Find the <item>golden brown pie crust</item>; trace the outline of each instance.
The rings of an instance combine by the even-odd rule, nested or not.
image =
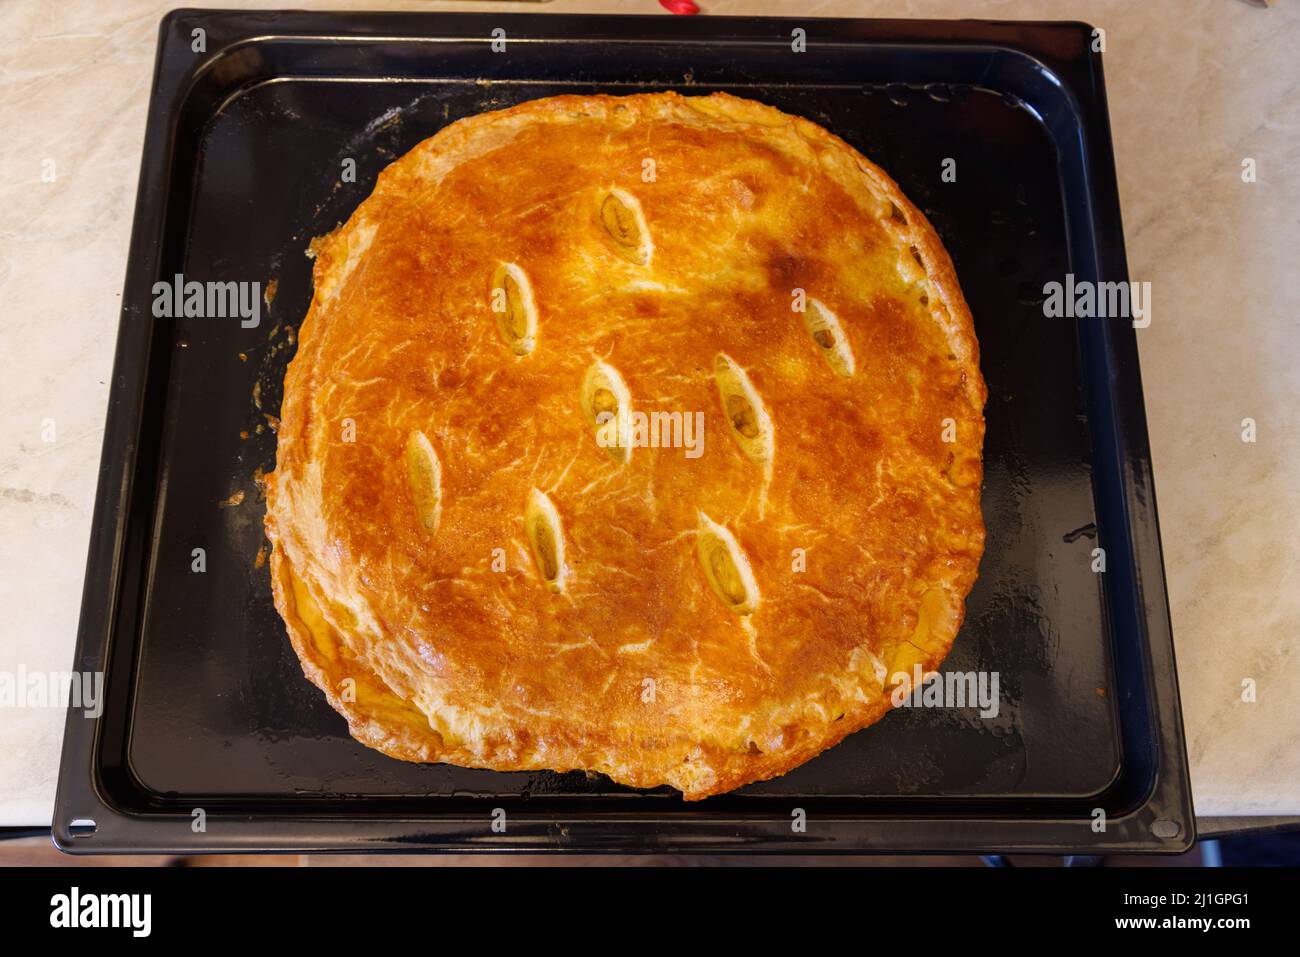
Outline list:
[[[985,390],[971,318],[946,251],[926,219],[883,171],[820,126],[744,98],[668,94],[547,98],[455,122],[392,163],[347,223],[315,244],[315,294],[286,377],[276,467],[267,484],[273,594],[303,668],[362,742],[398,759],[504,770],[585,768],[638,788],[670,784],[691,801],[784,773],[884,715],[895,673],[937,668],[956,636],[985,542],[980,503]],[[704,413],[703,454],[689,458],[683,448],[599,447],[582,391],[612,368],[635,411]],[[534,546],[535,527],[558,537],[561,569],[546,545]],[[728,388],[758,402],[727,409]],[[738,368],[754,391],[746,393],[725,370]],[[558,529],[536,517],[552,506]]]

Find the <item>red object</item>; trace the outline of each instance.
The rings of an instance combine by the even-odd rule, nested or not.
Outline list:
[[[678,15],[694,15],[700,13],[700,8],[691,0],[659,0],[660,5],[672,13]]]

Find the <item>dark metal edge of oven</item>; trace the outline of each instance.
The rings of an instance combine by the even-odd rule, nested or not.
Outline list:
[[[907,816],[820,815],[796,840],[786,818],[694,810],[689,817],[604,811],[592,815],[516,814],[508,836],[484,835],[480,815],[422,818],[401,812],[341,818],[304,808],[302,815],[226,815],[212,807],[213,835],[192,833],[189,815],[127,812],[116,800],[98,759],[105,750],[123,744],[125,694],[97,720],[69,713],[53,829],[57,845],[73,853],[163,850],[354,849],[753,850],[1022,850],[1184,850],[1194,835],[1146,431],[1134,333],[1098,325],[1080,329],[1080,346],[1093,408],[1093,439],[1107,466],[1124,476],[1122,500],[1097,503],[1102,535],[1121,560],[1111,566],[1133,583],[1133,590],[1109,589],[1135,637],[1115,649],[1117,665],[1139,686],[1121,710],[1124,753],[1140,773],[1125,785],[1124,806],[1101,837],[1076,819],[945,817],[942,802],[912,805]],[[1067,214],[1071,248],[1109,279],[1127,278],[1100,59],[1076,48],[1086,25],[924,21],[862,21],[711,18],[702,29],[672,18],[509,15],[486,18],[472,15],[340,15],[175,11],[162,20],[153,85],[77,646],[76,668],[130,674],[134,643],[112,640],[122,601],[123,571],[143,562],[145,544],[133,516],[149,505],[153,490],[136,481],[138,461],[159,451],[148,446],[140,424],[166,376],[150,375],[153,326],[143,308],[166,242],[153,234],[167,225],[165,188],[178,132],[174,120],[198,77],[238,43],[259,36],[328,33],[332,36],[429,36],[432,21],[440,36],[484,37],[489,26],[503,25],[516,36],[564,39],[609,37],[610,31],[645,42],[696,39],[782,42],[793,26],[822,27],[858,42],[932,43],[941,40],[998,45],[1038,60],[1063,81],[1083,124],[1080,181],[1091,184],[1083,216]],[[187,50],[193,17],[202,18],[213,54],[196,69]],[[1176,823],[1177,836],[1163,839],[1150,835],[1154,820]],[[74,835],[71,820],[95,820],[94,840]]]
[[[1178,827],[1178,839],[1188,848],[1195,842],[1195,823],[1154,483],[1154,478],[1135,328],[1094,322],[1081,329],[1080,346],[1090,404],[1089,424],[1099,461],[1094,464],[1120,473],[1122,501],[1098,504],[1098,517],[1107,516],[1099,531],[1099,541],[1127,540],[1129,548],[1119,552],[1125,564],[1120,569],[1133,588],[1115,590],[1119,614],[1132,625],[1136,641],[1115,643],[1116,665],[1146,682],[1147,694],[1134,702],[1139,714],[1121,712],[1125,750],[1138,745],[1144,737],[1157,752],[1151,788],[1144,801],[1158,823]],[[1094,51],[1089,58],[1091,85],[1083,91],[1089,102],[1090,123],[1081,132],[1084,142],[1082,175],[1094,184],[1091,223],[1075,222],[1067,215],[1072,251],[1077,241],[1082,252],[1091,239],[1101,238],[1089,251],[1096,257],[1094,270],[1099,279],[1129,280],[1116,170],[1101,56]],[[1109,417],[1108,428],[1103,428],[1102,415]]]

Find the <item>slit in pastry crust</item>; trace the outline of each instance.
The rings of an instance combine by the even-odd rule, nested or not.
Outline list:
[[[751,614],[756,610],[759,600],[757,583],[747,558],[730,531],[700,511],[700,526],[698,531],[697,552],[704,573],[715,594],[729,611],[741,616]]]
[[[515,263],[499,263],[493,274],[489,302],[501,339],[516,356],[523,357],[532,353],[536,345],[538,321],[536,303],[530,280],[524,270]]]
[[[567,577],[564,534],[561,519],[554,505],[546,494],[537,489],[532,489],[525,511],[525,524],[537,571],[545,586],[553,592],[560,593],[564,591]]]
[[[633,195],[621,189],[615,188],[607,192],[602,198],[599,210],[599,221],[611,247],[620,257],[633,264],[643,266],[649,265],[653,252],[653,245],[640,203]]]
[[[757,464],[765,465],[771,461],[774,449],[773,425],[762,399],[743,368],[723,352],[715,357],[714,372],[723,413],[729,425],[729,430],[744,454]]]

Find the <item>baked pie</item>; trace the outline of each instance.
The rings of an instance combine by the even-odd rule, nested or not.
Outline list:
[[[784,773],[884,715],[901,676],[936,668],[955,639],[984,546],[980,499],[984,392],[972,322],[949,258],[929,223],[880,169],[822,127],[744,98],[665,94],[545,98],[455,122],[390,165],[347,223],[313,244],[315,293],[286,376],[275,471],[266,480],[274,599],[305,671],[364,744],[403,760],[505,770],[584,769],[637,788],[671,784],[691,801]]]

